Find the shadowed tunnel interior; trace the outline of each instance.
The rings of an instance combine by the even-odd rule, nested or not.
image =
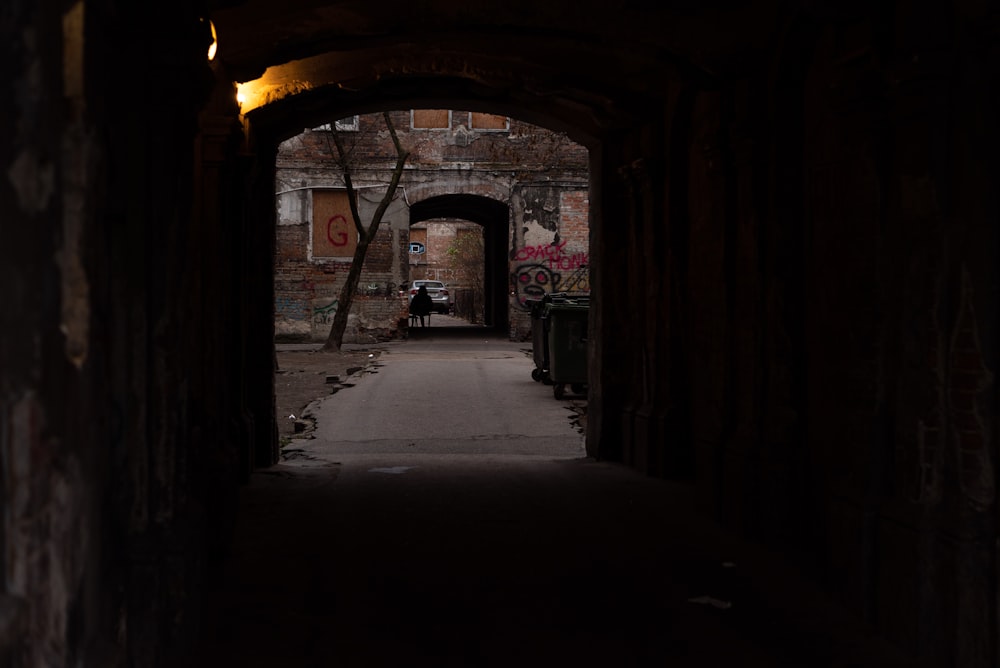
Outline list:
[[[274,391],[275,158],[279,141],[332,119],[386,109],[451,108],[508,115],[567,134],[590,151],[590,306],[587,457],[652,482],[686,486],[688,506],[741,538],[807,565],[808,577],[866,631],[898,648],[917,666],[989,667],[997,664],[997,393],[1000,176],[998,9],[987,2],[584,2],[371,3],[312,0],[189,0],[140,6],[116,0],[12,2],[4,11],[0,156],[0,324],[0,491],[3,582],[0,592],[0,665],[169,665],[195,643],[202,628],[203,586],[221,575],[248,480],[278,462]],[[479,217],[488,230],[503,230],[497,206],[444,198],[436,203]],[[624,542],[659,533],[647,526]],[[213,25],[219,49],[208,58]]]

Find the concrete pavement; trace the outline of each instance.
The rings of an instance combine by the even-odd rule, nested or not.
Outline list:
[[[647,478],[618,465],[586,459],[565,403],[554,399],[549,388],[529,379],[532,363],[522,344],[451,334],[394,344],[380,357],[380,366],[317,406],[317,438],[301,445],[293,460],[255,474],[242,499],[240,522],[229,570],[209,599],[207,640],[194,664],[204,666],[474,667],[545,666],[727,666],[876,667],[904,666],[892,650],[859,629],[809,580],[805,557],[772,553],[737,538],[700,515],[688,485]],[[402,431],[409,415],[434,416],[435,397],[444,394],[449,405],[442,418],[419,421],[419,428]]]

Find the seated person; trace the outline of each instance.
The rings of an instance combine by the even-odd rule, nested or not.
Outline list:
[[[425,327],[424,318],[427,315],[428,321],[433,306],[431,298],[425,286],[421,285],[418,290],[417,294],[413,297],[410,303],[410,309],[411,317],[415,316],[419,317],[421,327]]]

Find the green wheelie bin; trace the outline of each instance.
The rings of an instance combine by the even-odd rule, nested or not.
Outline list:
[[[529,298],[524,302],[529,308],[531,316],[532,351],[534,366],[531,375],[533,380],[550,385],[549,374],[548,325],[547,306],[552,303],[567,301],[567,293],[559,293],[547,293],[537,298]]]
[[[554,301],[545,306],[543,315],[547,320],[547,338],[549,362],[547,377],[553,386],[553,392],[556,399],[563,399],[567,384],[575,394],[585,394],[587,387],[587,340],[589,299],[583,298]]]
[[[544,306],[549,303],[548,294],[541,298],[534,298],[526,300],[526,304],[529,308],[531,316],[532,352],[534,367],[531,374],[533,381],[542,382],[547,380],[549,361],[547,343],[547,322],[543,317]]]

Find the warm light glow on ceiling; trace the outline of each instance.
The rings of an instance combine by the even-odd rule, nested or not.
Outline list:
[[[236,83],[236,99],[240,106],[240,113],[245,114],[265,104],[267,94],[270,88],[263,79],[256,79],[251,81],[240,83]]]
[[[208,49],[207,56],[209,61],[214,60],[217,52],[217,36],[216,29],[212,21],[208,20],[208,24],[210,31],[212,41]],[[207,19],[201,19],[203,22]]]
[[[246,96],[242,90],[242,89],[245,84],[237,84],[237,94],[236,98],[238,103],[242,106],[246,101]]]
[[[242,114],[246,114],[258,108],[289,96],[300,94],[323,85],[336,85],[336,82],[326,78],[323,73],[323,65],[325,60],[331,57],[327,54],[268,67],[260,78],[236,84]]]

